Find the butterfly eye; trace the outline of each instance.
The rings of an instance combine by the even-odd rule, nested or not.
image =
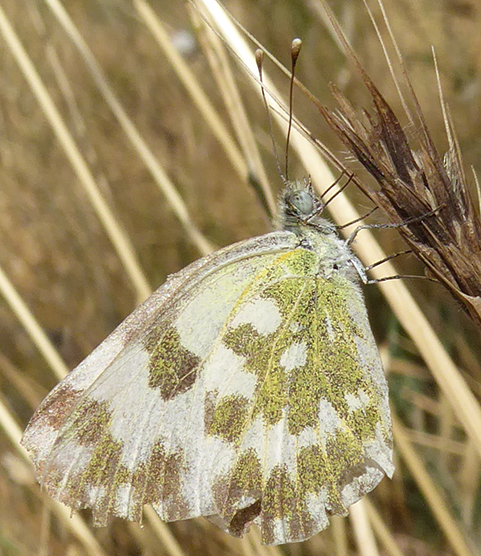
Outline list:
[[[306,215],[310,215],[314,210],[314,204],[312,196],[306,191],[299,191],[292,194],[289,200],[290,204],[298,210],[301,214]]]

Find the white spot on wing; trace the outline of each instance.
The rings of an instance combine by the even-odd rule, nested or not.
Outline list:
[[[363,405],[363,406],[367,406],[369,404],[370,400],[369,396],[368,395],[364,390],[360,389],[358,389],[358,396],[361,401]]]
[[[309,447],[314,445],[319,444],[319,439],[318,435],[313,427],[305,427],[301,432],[298,437],[298,449]]]
[[[307,360],[307,347],[305,343],[293,343],[282,353],[280,360],[280,364],[288,371],[304,366]]]
[[[348,507],[358,501],[364,493],[369,492],[374,489],[384,476],[384,473],[379,469],[371,467],[366,467],[366,472],[362,475],[358,477],[354,477],[351,482],[342,489],[341,496],[342,501],[345,506]]]
[[[150,359],[149,353],[144,349],[138,345],[137,346],[131,345],[123,351],[99,377],[88,392],[88,396],[93,398],[98,401],[116,402],[117,395],[126,396],[127,403],[130,397],[137,395],[137,407],[139,399],[139,392],[135,393],[136,387],[132,390],[131,386],[135,383],[137,386],[137,376],[148,378],[148,366]],[[139,385],[142,386],[142,380]]]
[[[204,366],[204,371],[206,379],[205,387],[207,391],[218,390],[220,396],[225,396],[231,394],[239,394],[249,399],[253,394],[257,381],[256,375],[242,371],[245,363],[245,358],[234,353],[233,351],[222,344],[221,343],[207,360]]]
[[[306,498],[307,508],[311,516],[317,523],[318,530],[322,530],[328,526],[329,522],[328,518],[326,514],[326,506],[328,498],[327,495],[327,490],[324,486],[319,493],[307,493]]]
[[[263,444],[264,440],[264,424],[262,416],[259,414],[246,431],[242,439],[241,444],[240,451],[244,451],[250,448],[254,449],[260,458],[260,450]]]
[[[373,459],[384,470],[388,477],[392,477],[394,472],[393,455],[392,449],[385,443],[382,433],[381,426],[378,422],[376,425],[376,440],[366,445],[364,449],[367,456]]]
[[[230,324],[232,328],[237,327],[242,324],[251,324],[256,329],[259,334],[267,334],[275,332],[281,324],[281,314],[273,299],[267,299],[259,298],[245,304],[236,315]]]
[[[374,380],[379,388],[385,390],[387,398],[387,384],[379,354],[373,337],[370,330],[366,330],[366,336],[369,332],[369,335],[367,339],[360,338],[355,335],[354,339],[361,364],[367,376]]]
[[[65,474],[64,480],[68,482],[69,476],[68,472],[83,471],[88,465],[94,450],[92,446],[79,445],[73,439],[68,442],[68,449],[59,450],[55,452],[49,464],[57,468]]]
[[[100,374],[106,369],[125,346],[125,340],[118,335],[110,337],[101,344],[69,375],[68,379],[70,386],[76,390],[83,390],[89,387]]]
[[[205,460],[205,469],[210,471],[211,476],[207,478],[209,486],[213,481],[213,476],[216,477],[229,473],[232,467],[232,466],[236,452],[232,444],[217,437],[210,436],[206,438],[207,448],[204,453]]]
[[[91,446],[84,446],[78,445],[75,441],[71,440],[68,446],[68,450],[61,450],[48,459],[48,467],[52,469],[58,470],[59,474],[62,478],[56,488],[56,495],[60,496],[68,486],[70,477],[77,472],[83,472],[85,468],[88,464],[91,458],[93,450]],[[40,481],[42,480],[41,476]]]
[[[265,461],[264,474],[268,477],[274,467],[280,464],[285,465],[292,478],[296,478],[296,463],[297,437],[288,433],[286,421],[286,410],[284,410],[283,415],[279,422],[272,426],[268,427],[265,433],[265,451],[263,455]]]
[[[349,409],[352,412],[363,408],[368,405],[370,400],[368,395],[361,389],[358,389],[357,395],[350,393],[345,394],[345,399]]]
[[[336,433],[337,428],[341,425],[341,421],[334,408],[330,402],[321,398],[319,406],[319,414],[320,430],[325,434],[332,435]]]
[[[275,539],[277,544],[286,542],[286,538],[290,538],[286,534],[286,529],[284,521],[280,518],[276,518],[278,517],[272,519],[273,537]]]
[[[245,495],[241,496],[236,504],[236,508],[239,510],[250,506],[251,505],[255,502],[256,502],[256,498],[255,498],[251,496],[250,496]]]
[[[359,398],[353,394],[349,393],[345,393],[345,399],[348,406],[349,411],[352,412],[362,408],[362,404]]]
[[[336,334],[332,325],[332,322],[328,313],[326,309],[326,312],[324,321],[327,331],[329,337],[332,342],[336,339]]]
[[[302,327],[299,323],[295,321],[291,321],[289,325],[289,330],[293,333],[295,333],[302,329]]]
[[[106,493],[105,487],[101,485],[86,485],[86,501],[89,506],[93,506],[104,498]]]
[[[53,428],[42,419],[37,423],[30,425],[24,437],[22,442],[26,442],[28,444],[29,448],[34,454],[35,461],[44,461],[48,455],[58,435],[58,430]]]
[[[122,484],[117,488],[115,500],[115,507],[116,515],[128,517],[131,512],[129,506],[131,498],[133,499],[135,496],[132,491],[134,487],[129,484]]]

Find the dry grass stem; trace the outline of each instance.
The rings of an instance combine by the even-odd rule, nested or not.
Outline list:
[[[447,505],[443,499],[422,462],[410,443],[402,425],[394,417],[393,424],[395,441],[401,456],[416,479],[418,484],[424,495],[435,517],[439,522],[455,554],[459,556],[475,556],[473,553],[450,511]]]
[[[32,411],[38,406],[47,393],[47,391],[42,388],[38,388],[38,385],[33,382],[32,379],[14,365],[4,354],[0,353],[0,376],[3,376],[6,382],[14,387],[15,390],[20,393],[24,399],[28,404]]]
[[[184,552],[168,527],[164,522],[162,522],[157,514],[151,506],[145,506],[144,513],[148,520],[150,525],[155,532],[160,541],[162,546],[166,551],[169,556],[185,556]]]
[[[358,551],[361,556],[380,556],[378,548],[369,518],[365,506],[365,500],[363,499],[351,506],[349,517],[353,527],[353,531]]]
[[[466,452],[466,444],[462,442],[458,442],[440,435],[431,435],[422,431],[406,430],[405,432],[411,442],[422,446],[432,448],[438,451],[440,457],[445,460],[447,456],[455,454],[461,456],[465,456]],[[452,431],[449,429],[449,436]]]
[[[182,83],[207,124],[210,128],[231,161],[233,168],[245,182],[248,176],[248,170],[245,160],[219,114],[194,75],[173,45],[167,31],[159,18],[147,2],[140,0],[135,0],[134,4],[140,15]]]
[[[332,516],[331,523],[332,535],[334,543],[336,556],[348,556],[349,552],[348,547],[348,542],[346,530],[346,523],[344,519],[337,516]]]
[[[185,204],[175,187],[147,144],[138,131],[114,93],[96,59],[70,18],[62,4],[57,0],[45,0],[73,43],[79,51],[91,74],[93,80],[110,108],[116,117],[125,134],[150,172],[156,183],[167,199],[173,210],[184,227],[188,235],[203,255],[213,251],[213,246],[196,227],[188,212]],[[150,287],[145,287],[139,301],[145,299],[151,292]],[[125,248],[121,253],[125,257]]]
[[[203,25],[194,9],[191,9],[191,15],[198,31],[201,44],[208,61],[214,77],[219,86],[222,97],[243,152],[244,157],[248,162],[250,180],[254,182],[254,187],[260,187],[259,195],[266,210],[271,219],[275,216],[277,205],[272,185],[269,181],[261,158],[254,131],[250,121],[241,96],[233,75],[224,44],[210,27]]]
[[[398,545],[395,538],[394,538],[389,529],[374,506],[367,497],[364,501],[365,508],[369,519],[375,533],[389,556],[403,556],[403,552]]]
[[[0,291],[10,307],[29,335],[33,342],[50,366],[58,380],[64,378],[68,372],[68,368],[63,361],[42,327],[35,318],[1,267],[0,268]]]
[[[103,225],[130,277],[140,299],[144,299],[151,291],[146,278],[139,264],[131,242],[119,225],[101,194],[86,162],[82,156],[76,144],[35,68],[9,22],[3,10],[0,6],[0,31],[8,45],[9,50],[15,58],[51,125],[57,137],[87,193],[97,214]]]

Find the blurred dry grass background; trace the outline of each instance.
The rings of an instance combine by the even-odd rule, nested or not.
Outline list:
[[[0,554],[115,554],[122,555],[193,554],[288,554],[293,556],[365,554],[420,555],[481,553],[481,491],[479,446],[457,417],[458,408],[449,401],[374,286],[366,289],[371,319],[385,358],[397,419],[398,468],[393,481],[385,480],[369,498],[369,505],[350,520],[335,520],[331,528],[303,544],[274,548],[260,548],[255,532],[242,541],[233,540],[201,520],[163,525],[148,517],[143,528],[117,521],[108,529],[90,530],[88,512],[82,515],[87,526],[60,513],[41,493],[18,446],[18,426],[24,427],[34,408],[66,368],[73,368],[123,319],[146,293],[213,245],[223,245],[270,230],[270,224],[250,182],[263,179],[250,146],[227,151],[228,139],[220,140],[211,129],[212,117],[203,118],[178,75],[143,20],[145,2],[124,0],[71,0],[63,4],[77,32],[84,38],[105,75],[109,85],[153,155],[152,160],[122,117],[114,114],[99,89],[93,72],[54,12],[54,0],[0,0],[0,257],[2,297],[0,303]],[[475,0],[385,0],[385,5],[434,140],[441,151],[447,147],[430,48],[436,47],[443,85],[467,168],[481,169],[480,73],[481,7]],[[232,0],[224,4],[247,29],[287,66],[290,40],[297,35],[305,41],[297,75],[324,104],[333,106],[327,85],[333,80],[355,106],[369,106],[368,95],[326,29],[316,0]],[[409,285],[469,389],[479,401],[481,390],[479,333],[441,288],[418,281]],[[197,37],[188,5],[180,0],[151,0],[150,5],[166,29],[168,35],[213,104],[231,138],[236,132],[208,57],[204,30]],[[366,69],[398,114],[402,112],[380,47],[362,2],[339,0],[330,2]],[[77,173],[66,155],[68,140],[59,141],[22,73],[6,30],[10,22],[86,164],[76,162]],[[274,194],[281,188],[267,132],[265,112],[247,77],[231,58],[230,65]],[[295,111],[312,133],[342,156],[342,151],[315,108],[298,93]],[[15,295],[8,287],[6,276],[45,333],[44,343],[20,305],[12,312]],[[395,233],[385,231],[378,238],[389,253],[403,248]],[[161,167],[177,190],[167,198],[156,183],[164,183]],[[351,187],[348,194],[363,213],[369,206],[368,201]],[[292,155],[290,175],[300,177],[310,172]],[[419,271],[414,260],[400,262],[399,273]],[[275,71],[272,78],[281,91],[287,91],[287,79]],[[94,180],[105,204],[89,189]]]

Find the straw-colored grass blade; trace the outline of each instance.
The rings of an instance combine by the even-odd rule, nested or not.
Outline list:
[[[93,80],[110,108],[118,120],[125,134],[150,172],[156,183],[163,193],[191,239],[203,255],[211,251],[213,247],[210,243],[197,228],[190,217],[184,202],[166,173],[141,135],[117,98],[109,84],[101,68],[87,44],[72,21],[64,7],[58,0],[44,0],[53,12],[73,43],[79,51],[91,74]],[[151,292],[146,288],[144,298]]]
[[[355,539],[358,551],[361,556],[380,556],[378,548],[365,505],[365,500],[361,500],[350,508],[350,513],[349,517],[352,524]]]
[[[175,48],[162,22],[148,3],[143,0],[135,0],[134,4],[140,16],[151,33],[185,88],[207,124],[222,146],[232,163],[233,167],[243,180],[246,180],[248,171],[245,160],[221,118],[185,61]]]
[[[430,477],[421,459],[416,453],[408,439],[403,427],[395,417],[393,424],[395,440],[402,458],[405,462],[416,479],[417,483],[432,511],[439,523],[450,544],[452,549],[457,556],[474,556],[463,534],[451,513],[446,502],[440,494],[438,489]]]
[[[184,552],[175,538],[167,525],[163,522],[160,519],[151,506],[147,506],[144,510],[144,513],[148,520],[152,528],[161,542],[164,549],[165,549],[169,556],[185,556]]]
[[[403,553],[388,527],[370,500],[367,497],[364,501],[365,508],[373,529],[389,556],[403,556]]]
[[[276,209],[276,202],[273,190],[273,186],[269,181],[259,150],[253,127],[254,122],[250,121],[241,95],[235,79],[225,46],[217,35],[208,27],[202,24],[196,11],[192,8],[191,16],[195,25],[199,32],[199,40],[211,68],[213,76],[217,83],[230,118],[245,159],[248,164],[250,179],[255,181],[261,189],[261,198],[269,216],[273,219]]]
[[[103,197],[87,164],[62,118],[26,51],[18,38],[5,13],[0,5],[0,31],[9,48],[42,108],[79,179],[86,191],[94,208],[117,252],[137,292],[139,300],[145,299],[150,292],[150,287],[137,259],[136,255],[129,239],[118,223]]]
[[[7,302],[31,338],[33,342],[50,366],[59,381],[66,376],[68,369],[64,362],[60,357],[57,351],[48,337],[29,309],[21,296],[17,291],[1,267],[0,268],[0,291]]]

